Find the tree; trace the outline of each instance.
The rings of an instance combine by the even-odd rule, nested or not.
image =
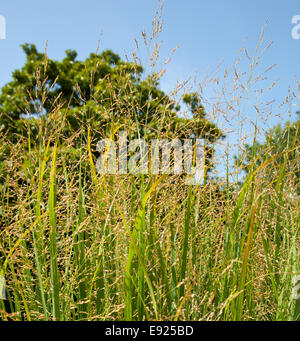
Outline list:
[[[295,122],[286,122],[283,128],[280,124],[269,130],[266,134],[266,138],[264,143],[260,143],[256,140],[252,145],[246,144],[244,152],[239,159],[236,156],[236,164],[242,167],[246,173],[250,172],[252,168],[256,169],[267,160],[273,158],[274,160],[267,171],[269,174],[274,173],[274,167],[278,169],[283,165],[286,159],[286,167],[285,172],[291,174],[295,181],[298,194],[300,194],[300,172],[299,163],[300,157],[299,153],[300,137],[300,112],[297,112],[298,117]]]
[[[205,139],[209,145],[224,136],[218,127],[207,119],[204,109],[200,102],[199,96],[195,93],[185,95],[182,100],[190,107],[193,117],[189,119],[179,117],[180,106],[159,88],[159,78],[155,75],[144,76],[142,66],[129,62],[122,61],[119,56],[108,49],[100,54],[93,53],[84,61],[77,60],[77,52],[72,50],[67,50],[66,55],[62,61],[50,59],[43,53],[38,52],[35,45],[26,44],[22,46],[26,56],[26,63],[21,69],[14,71],[11,81],[2,88],[0,99],[0,125],[10,141],[16,142],[21,136],[28,136],[28,125],[32,135],[39,135],[39,123],[48,119],[50,115],[54,115],[60,127],[61,136],[71,136],[80,129],[89,127],[92,131],[95,139],[112,133],[117,126],[124,125],[132,137],[139,136],[157,138],[161,136],[184,138],[196,137]]]

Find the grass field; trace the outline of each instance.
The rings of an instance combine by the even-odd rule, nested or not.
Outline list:
[[[254,152],[249,174],[238,183],[232,182],[232,174],[242,170],[231,168],[228,160],[224,178],[206,177],[198,186],[186,186],[181,176],[171,175],[101,175],[96,172],[95,140],[87,122],[70,137],[62,134],[66,123],[59,114],[59,105],[38,122],[39,134],[32,136],[29,123],[28,135],[20,136],[17,143],[10,142],[2,130],[0,148],[5,158],[1,163],[2,181],[0,197],[1,216],[0,227],[0,273],[6,280],[6,300],[0,300],[0,320],[197,320],[296,320],[300,318],[300,301],[293,297],[293,279],[300,271],[299,198],[296,193],[293,169],[299,169],[299,158],[290,161],[289,154],[296,151],[300,155],[296,140],[277,155],[265,153],[262,163],[256,163],[258,157]],[[74,148],[75,141],[80,141],[80,147]],[[224,152],[224,160],[230,157]]]
[[[79,162],[72,162],[72,148],[66,143],[56,143],[56,134],[40,140],[33,148],[23,143],[11,146],[11,156],[7,163],[7,181],[1,192],[1,256],[2,270],[7,282],[7,301],[0,301],[2,319],[51,320],[103,320],[181,319],[194,320],[291,320],[296,318],[296,301],[292,298],[293,279],[299,268],[299,201],[290,195],[293,191],[292,176],[285,171],[285,163],[269,172],[275,158],[267,159],[261,166],[249,173],[240,189],[233,189],[230,183],[209,182],[198,186],[188,186],[177,176],[157,176],[110,175],[100,176],[96,173],[89,140],[83,141]]]

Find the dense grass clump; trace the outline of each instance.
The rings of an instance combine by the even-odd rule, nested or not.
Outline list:
[[[0,320],[7,320],[228,320],[296,320],[300,318],[300,300],[293,295],[294,279],[300,269],[299,196],[297,192],[299,168],[299,141],[295,136],[277,152],[272,144],[255,151],[257,135],[256,131],[252,150],[248,145],[247,164],[239,163],[239,168],[233,168],[227,150],[222,157],[228,167],[223,177],[214,177],[212,147],[207,149],[207,161],[203,179],[196,186],[186,186],[184,175],[157,175],[145,174],[101,175],[96,170],[96,144],[100,136],[115,139],[119,129],[133,132],[132,136],[140,134],[146,139],[149,132],[147,119],[133,123],[112,114],[111,108],[125,109],[118,96],[109,97],[101,108],[106,125],[97,125],[96,111],[91,109],[100,90],[93,86],[91,77],[88,104],[83,111],[78,111],[64,102],[68,94],[53,93],[54,89],[37,79],[37,96],[42,96],[41,103],[48,103],[47,115],[20,118],[18,125],[23,127],[13,137],[3,128],[0,133],[1,172],[0,215],[0,273],[6,280],[6,300],[0,300]],[[246,108],[243,98],[249,98],[250,80],[254,78],[257,55],[252,61],[247,84],[242,82],[246,76],[235,69],[232,78],[234,89],[229,91],[231,99],[226,110],[221,108],[222,98],[211,107],[213,115],[235,109],[239,116],[242,108]],[[154,108],[155,123],[150,130],[158,138],[176,137],[177,125],[171,132],[162,123],[172,101],[169,97],[163,104]],[[186,97],[198,115],[197,122],[203,122],[203,107],[194,103],[199,97]],[[137,113],[136,98],[126,104],[126,112]],[[124,92],[132,91],[124,76],[121,81]],[[75,129],[70,130],[69,111],[74,114]],[[245,165],[247,177],[234,177]],[[46,69],[47,56],[37,61]],[[106,80],[105,91],[111,90],[108,76]],[[79,88],[76,100],[84,102]],[[217,139],[210,139],[210,143],[218,149]],[[47,99],[47,91],[51,91],[51,104]],[[243,149],[243,139],[240,135],[239,145]],[[298,124],[293,134],[298,137]],[[192,135],[194,125],[187,130]],[[210,129],[218,130],[211,124]],[[97,72],[97,64],[92,71]]]
[[[152,319],[223,320],[284,320],[297,318],[300,310],[292,296],[293,278],[299,268],[299,201],[294,190],[293,175],[286,173],[286,163],[272,167],[276,157],[268,159],[256,169],[252,169],[240,188],[228,183],[211,182],[187,187],[179,176],[98,175],[95,170],[90,137],[82,142],[79,158],[72,158],[72,137],[61,142],[55,132],[31,146],[24,141],[10,146],[11,154],[5,162],[6,183],[1,188],[1,271],[7,281],[7,301],[1,301],[1,319],[24,320],[135,320]]]

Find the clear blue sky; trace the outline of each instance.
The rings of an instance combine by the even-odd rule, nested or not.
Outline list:
[[[295,76],[300,77],[300,40],[293,40],[291,36],[292,25],[291,18],[300,12],[300,0],[277,1],[271,0],[205,0],[166,0],[164,8],[164,26],[161,38],[163,45],[161,54],[167,56],[169,51],[178,45],[183,44],[174,56],[162,83],[162,87],[168,88],[174,85],[177,78],[183,79],[197,71],[201,77],[208,67],[215,67],[223,58],[226,63],[231,64],[242,46],[246,45],[250,52],[255,48],[262,25],[269,19],[266,35],[266,39],[275,43],[265,56],[263,63],[267,66],[276,63],[276,78],[280,77],[280,91],[285,92]],[[139,36],[143,28],[150,30],[153,14],[159,3],[155,0],[116,0],[112,1],[96,0],[53,0],[49,1],[31,0],[13,0],[0,2],[0,14],[6,18],[7,26],[7,40],[0,40],[0,87],[11,79],[11,72],[22,65],[25,59],[19,45],[25,42],[35,43],[40,50],[44,50],[46,39],[48,43],[48,53],[50,57],[60,59],[64,56],[64,51],[69,48],[76,49],[80,58],[84,58],[91,52],[95,52],[99,39],[101,49],[109,48],[123,56],[125,49],[128,53],[134,49],[133,39]]]
[[[172,82],[178,77],[185,77],[197,70],[200,74],[210,66],[214,67],[223,59],[230,64],[239,50],[245,43],[250,50],[255,47],[262,25],[269,19],[266,37],[275,44],[266,56],[265,64],[277,64],[276,74],[281,78],[281,86],[285,89],[295,75],[300,76],[300,40],[293,40],[291,36],[291,18],[300,12],[300,0],[277,1],[271,0],[185,0],[166,0],[164,8],[164,26],[161,38],[163,42],[162,54],[166,54],[180,43],[181,47],[174,56],[166,82]],[[96,49],[98,40],[102,49],[111,48],[123,57],[125,51],[131,51],[134,47],[133,39],[138,36],[143,28],[150,29],[153,14],[157,6],[157,0],[116,0],[112,1],[102,0],[53,0],[49,1],[33,0],[13,0],[0,2],[0,15],[5,16],[7,23],[7,40],[0,40],[0,86],[9,81],[13,70],[21,66],[24,61],[24,56],[19,46],[25,42],[34,43],[43,51],[47,39],[49,57],[61,59],[67,47],[79,51],[79,58],[84,58]]]
[[[163,11],[164,23],[163,31],[160,38],[162,42],[161,56],[166,57],[173,48],[180,44],[180,49],[176,51],[161,84],[162,90],[169,90],[176,84],[176,80],[183,80],[197,71],[200,81],[209,67],[214,67],[223,59],[225,65],[231,65],[241,47],[246,46],[250,54],[254,51],[262,26],[269,19],[266,34],[266,40],[275,42],[265,55],[262,64],[265,68],[276,63],[276,68],[272,71],[271,78],[281,80],[271,93],[275,100],[281,101],[287,93],[289,85],[296,91],[294,77],[300,78],[300,40],[293,40],[291,33],[293,26],[291,22],[293,16],[300,15],[300,0],[275,1],[271,0],[166,0]],[[24,64],[24,55],[19,45],[27,42],[36,44],[40,50],[44,50],[46,41],[48,41],[48,54],[50,58],[62,59],[65,50],[70,48],[78,51],[78,58],[83,59],[96,50],[99,40],[101,50],[109,48],[124,58],[124,51],[131,52],[135,47],[134,38],[139,37],[142,29],[150,31],[153,15],[158,4],[157,0],[116,0],[112,1],[102,0],[53,0],[49,1],[33,0],[16,0],[6,1],[2,0],[0,4],[0,14],[6,18],[7,28],[7,40],[0,40],[0,87],[10,80],[12,71]]]

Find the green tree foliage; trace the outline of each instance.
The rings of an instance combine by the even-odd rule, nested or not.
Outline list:
[[[164,133],[171,137],[187,138],[193,135],[213,142],[224,136],[216,125],[206,119],[206,114],[197,94],[193,93],[184,96],[183,100],[190,108],[193,115],[192,119],[178,118],[180,107],[159,88],[159,81],[156,75],[150,75],[145,77],[141,66],[134,63],[122,61],[119,56],[108,50],[98,54],[92,53],[84,62],[76,59],[77,55],[76,51],[67,50],[65,58],[61,61],[49,59],[44,53],[39,53],[34,45],[26,44],[22,46],[26,56],[26,63],[21,69],[14,71],[12,81],[5,85],[2,89],[0,97],[0,125],[12,141],[17,139],[21,135],[27,134],[28,122],[32,125],[31,129],[35,132],[38,121],[55,112],[61,116],[62,130],[63,135],[70,136],[84,125],[88,125],[102,136],[117,126],[123,124],[131,129],[133,134],[150,137],[157,136],[157,132]]]
[[[14,71],[12,75],[12,80],[1,89],[0,98],[0,134],[5,136],[5,142],[0,149],[0,169],[2,173],[0,183],[5,183],[8,176],[4,164],[19,141],[24,145],[31,144],[33,150],[40,150],[47,140],[53,145],[58,138],[61,142],[69,140],[61,150],[65,153],[65,159],[79,160],[82,153],[81,149],[83,141],[87,142],[88,130],[94,144],[102,138],[110,138],[119,127],[127,131],[129,139],[141,137],[147,140],[154,138],[200,138],[205,139],[207,171],[211,170],[215,142],[224,136],[220,129],[212,122],[208,120],[198,95],[194,93],[184,95],[182,101],[190,108],[191,118],[179,117],[180,105],[159,89],[159,77],[155,74],[145,75],[143,68],[135,63],[121,60],[118,55],[109,50],[99,53],[91,53],[85,61],[77,60],[77,51],[67,50],[64,58],[60,61],[48,58],[45,52],[41,54],[33,44],[23,44],[22,48],[26,55],[26,61],[22,68]],[[20,162],[23,181],[28,182],[38,164],[30,168],[27,164],[33,164],[25,158]],[[94,147],[92,153],[97,154]]]
[[[240,158],[236,158],[236,164],[244,169],[246,173],[250,173],[253,168],[256,169],[268,159],[273,158],[274,160],[268,169],[268,172],[274,172],[274,168],[279,169],[286,161],[286,167],[285,172],[290,173],[293,175],[297,187],[297,191],[300,195],[300,186],[299,182],[300,176],[299,162],[300,158],[299,152],[300,138],[300,112],[298,112],[298,117],[296,121],[292,122],[286,122],[284,126],[278,125],[267,132],[266,135],[265,143],[260,143],[256,140],[252,145],[246,144],[244,152]]]

